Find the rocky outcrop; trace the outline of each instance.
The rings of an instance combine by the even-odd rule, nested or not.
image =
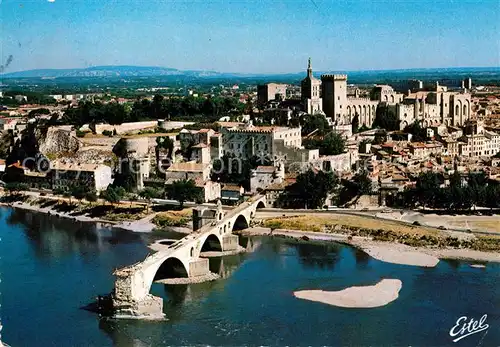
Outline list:
[[[78,151],[81,145],[80,141],[76,138],[69,129],[61,127],[50,127],[47,132],[45,137],[40,143],[40,152],[46,155],[50,154],[69,153],[74,153]]]

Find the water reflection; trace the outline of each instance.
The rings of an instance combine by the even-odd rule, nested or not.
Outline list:
[[[163,310],[166,316],[169,321],[178,321],[189,315],[189,312],[186,312],[188,305],[185,304],[191,303],[202,302],[204,298],[208,297],[216,288],[223,288],[223,283],[215,281],[210,282],[207,282],[195,284],[188,284],[170,285],[162,284],[164,293],[156,293],[156,290],[152,291],[156,294],[164,298],[164,308]],[[153,286],[160,286],[156,282]]]
[[[99,328],[109,336],[113,343],[113,346],[128,347],[144,347],[151,345],[136,338],[134,338],[125,332],[123,326],[124,326],[123,322],[118,321],[110,319],[99,319]]]
[[[141,234],[101,227],[100,224],[76,221],[24,210],[12,209],[6,220],[8,225],[21,227],[28,240],[33,249],[36,256],[43,259],[52,258],[58,258],[71,255],[76,253],[85,258],[91,256],[108,248],[112,245],[120,243],[142,243],[147,242],[148,236]]]
[[[209,259],[209,267],[210,271],[219,275],[223,279],[229,278],[238,268],[245,259],[245,253],[221,257],[214,257]]]
[[[294,248],[297,253],[299,262],[306,268],[318,268],[322,270],[333,270],[337,262],[340,258],[339,255],[341,250],[341,246],[337,244],[328,244],[296,242],[288,243],[287,244]]]
[[[367,267],[371,259],[370,255],[365,252],[364,251],[357,248],[353,248],[352,250],[353,250],[356,261],[356,265],[361,268],[363,268]]]

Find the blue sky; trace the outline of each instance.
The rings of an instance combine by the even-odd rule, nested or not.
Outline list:
[[[224,72],[280,73],[301,71],[306,68],[308,56],[312,57],[314,68],[318,70],[357,70],[444,67],[500,66],[500,0],[469,1],[465,0],[367,1],[327,1],[317,0],[255,1],[89,0],[0,0],[1,30],[0,34],[1,64],[12,54],[13,58],[5,72],[42,68],[69,68],[102,65],[134,65],[171,67],[180,69],[213,70]]]

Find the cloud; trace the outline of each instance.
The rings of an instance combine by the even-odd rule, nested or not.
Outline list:
[[[53,3],[56,1],[54,0],[47,0],[48,2]]]

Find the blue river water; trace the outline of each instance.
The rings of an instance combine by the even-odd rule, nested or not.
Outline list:
[[[156,282],[150,292],[164,298],[164,308],[168,321],[149,322],[101,319],[94,313],[81,309],[98,295],[109,293],[113,286],[113,269],[142,260],[148,253],[147,244],[154,239],[154,235],[134,234],[24,211],[0,208],[0,303],[0,315],[3,327],[2,341],[15,346],[208,346],[422,346],[500,346],[500,264],[488,263],[484,269],[471,268],[467,262],[442,261],[433,269],[390,264],[375,260],[359,250],[340,244],[295,243],[280,239],[257,238],[252,240],[256,248],[254,252],[236,256],[211,259],[211,269],[225,274],[223,279],[203,284],[167,286]],[[354,285],[371,285],[383,278],[398,278],[404,283],[398,299],[384,307],[368,309],[346,309],[294,298],[293,291],[307,289],[339,290]],[[454,343],[448,333],[460,316],[478,319],[486,313],[489,329]]]

